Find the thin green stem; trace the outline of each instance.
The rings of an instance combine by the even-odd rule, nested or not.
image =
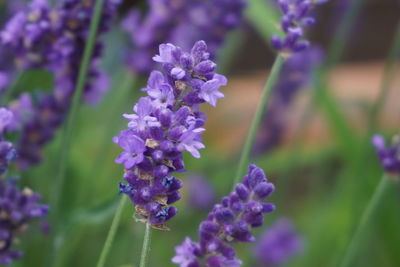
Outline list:
[[[102,9],[104,4],[104,0],[97,0],[95,3],[93,15],[91,21],[87,43],[86,42],[79,72],[77,82],[72,99],[72,103],[68,115],[66,122],[63,129],[57,177],[56,178],[50,201],[53,212],[51,217],[55,220],[60,220],[61,212],[60,203],[62,199],[62,191],[65,178],[65,174],[71,140],[81,98],[86,82],[86,80],[95,43]],[[56,251],[62,246],[62,240],[58,240],[56,238],[59,234],[59,227],[56,223],[52,236],[53,244],[52,242],[51,253],[47,253],[49,254],[48,262],[51,267]]]
[[[253,147],[254,142],[259,126],[265,112],[270,96],[278,78],[284,62],[284,58],[282,56],[278,55],[274,63],[270,74],[265,85],[260,102],[257,109],[251,124],[244,146],[241,155],[237,172],[235,177],[234,184],[235,185],[239,182],[242,176],[249,161],[250,154]]]
[[[145,232],[142,249],[139,267],[146,267],[147,265],[150,248],[151,238],[151,225],[150,223],[146,223]]]
[[[381,88],[380,92],[376,101],[373,105],[371,109],[369,117],[368,126],[369,131],[373,131],[376,125],[378,116],[390,90],[393,80],[395,76],[395,64],[400,54],[400,23],[399,21],[393,42],[392,46],[387,57],[385,66],[384,75],[382,81]]]
[[[86,82],[86,80],[95,43],[102,9],[104,4],[104,0],[97,0],[95,3],[93,17],[91,21],[90,30],[87,42],[85,46],[84,52],[78,77],[77,83],[72,100],[72,104],[63,131],[63,135],[60,153],[60,160],[58,168],[58,175],[55,184],[55,190],[53,191],[52,202],[52,207],[54,211],[59,210],[59,203],[62,198],[62,189],[65,177],[66,166],[69,153],[70,143],[81,98]]]
[[[97,264],[96,266],[99,267],[104,267],[111,248],[118,228],[123,210],[128,198],[126,195],[123,195],[114,217],[110,228],[105,242],[101,253]]]
[[[357,257],[358,251],[360,245],[363,240],[364,235],[370,224],[373,220],[383,197],[387,191],[393,184],[392,179],[385,174],[381,179],[381,180],[374,193],[370,201],[363,214],[355,232],[350,242],[350,243],[340,267],[346,267],[353,266],[352,264]]]

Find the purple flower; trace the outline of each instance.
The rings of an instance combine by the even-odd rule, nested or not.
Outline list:
[[[220,204],[216,204],[212,210],[208,215],[207,219],[200,224],[199,231],[199,242],[193,242],[187,237],[182,244],[176,247],[176,256],[171,260],[182,267],[187,266],[227,267],[240,266],[242,262],[236,258],[236,254],[231,245],[234,242],[253,242],[255,239],[251,232],[252,227],[260,227],[263,223],[264,214],[272,212],[276,207],[272,204],[263,202],[274,190],[273,184],[269,183],[262,169],[254,165],[250,165],[247,173],[242,182],[237,185],[235,191],[228,196],[223,198]],[[205,263],[203,266],[201,262]]]
[[[258,260],[263,266],[282,265],[292,257],[300,252],[303,248],[303,239],[298,235],[293,226],[290,220],[286,219],[280,219],[273,225],[266,230],[259,241],[256,245],[255,250],[255,255]]]
[[[388,172],[396,175],[400,175],[400,141],[398,136],[394,137],[391,145],[387,146],[384,138],[380,135],[376,135],[372,138],[372,142],[375,147],[381,163],[382,167]]]
[[[116,160],[114,161],[119,164],[124,164],[125,168],[128,169],[142,162],[144,157],[143,153],[146,149],[143,140],[129,132],[129,130],[122,132],[116,139],[115,137],[115,142],[124,150]]]
[[[35,0],[21,8],[17,14],[10,20],[0,34],[0,40],[15,58],[19,69],[23,70],[36,69],[43,69],[53,73],[55,86],[51,93],[39,93],[37,100],[29,109],[29,120],[26,112],[16,114],[17,124],[10,127],[21,131],[20,139],[16,144],[19,156],[17,163],[21,168],[26,168],[41,161],[41,148],[52,139],[56,131],[64,121],[70,105],[76,84],[84,50],[86,44],[95,1],[63,0],[54,7],[46,0]],[[120,0],[106,0],[100,19],[99,29],[84,91],[83,99],[92,104],[98,101],[108,86],[108,76],[100,70],[100,60],[104,44],[98,38],[108,30],[111,20],[116,15]],[[13,107],[9,107],[14,112]]]
[[[191,175],[188,179],[189,199],[189,203],[191,208],[203,210],[210,208],[214,202],[215,198],[215,193],[212,187],[208,181],[203,177],[199,175]]]
[[[14,118],[14,120],[7,126],[8,130],[13,131],[20,130],[24,124],[25,125],[32,117],[33,113],[33,105],[32,100],[29,94],[27,93],[22,93],[19,98],[11,102],[8,106],[8,107],[13,114]]]
[[[173,51],[174,47],[171,43],[180,46],[185,50],[189,50],[197,40],[205,40],[209,46],[209,50],[211,54],[211,58],[215,58],[217,51],[223,42],[228,33],[239,26],[242,20],[243,11],[245,6],[245,0],[199,0],[177,1],[172,4],[168,1],[162,0],[153,0],[149,2],[148,13],[143,16],[138,9],[130,12],[122,23],[123,27],[130,37],[132,45],[132,51],[127,52],[128,66],[136,72],[147,74],[154,68],[154,62],[150,62],[150,56],[154,55],[159,47],[159,54],[153,58],[156,62],[163,63],[171,63],[174,59]],[[181,79],[187,74],[183,68],[178,67],[171,69],[171,75],[177,79]],[[161,43],[167,43],[160,47],[157,45]]]
[[[26,230],[28,224],[34,219],[46,216],[48,211],[48,206],[38,204],[40,197],[39,195],[34,193],[29,189],[20,190],[20,189],[16,187],[14,180],[6,181],[0,179],[0,211],[2,215],[0,219],[0,264],[5,265],[10,265],[13,261],[22,257],[22,252],[13,249],[13,246],[17,237]]]
[[[179,47],[169,44],[160,44],[160,52],[154,59],[162,64],[162,72],[156,71],[151,72],[146,88],[141,89],[148,94],[140,99],[133,109],[133,114],[122,115],[129,120],[128,125],[129,130],[123,131],[113,140],[125,150],[116,160],[117,163],[124,164],[126,171],[124,178],[128,184],[120,184],[120,191],[128,195],[134,204],[136,213],[141,220],[150,222],[154,227],[163,228],[162,224],[171,218],[177,213],[177,208],[169,206],[179,200],[180,196],[179,190],[182,185],[181,181],[173,177],[173,172],[184,172],[183,152],[188,151],[193,157],[200,158],[199,150],[205,147],[201,140],[201,136],[204,131],[205,116],[199,109],[199,105],[206,102],[204,95],[204,85],[211,81],[216,81],[212,90],[218,92],[219,87],[226,84],[226,78],[221,75],[215,73],[215,63],[209,60],[209,55],[205,42],[199,41],[193,47],[190,52],[185,52]],[[215,98],[215,92],[211,92],[212,97]]]
[[[271,40],[273,47],[280,52],[285,54],[289,56],[294,53],[301,51],[309,47],[309,41],[302,39],[304,34],[303,31],[303,27],[307,27],[312,25],[315,23],[315,19],[310,16],[311,10],[316,4],[320,4],[327,1],[294,0],[278,0],[278,4],[282,13],[281,22],[281,28],[285,34],[284,38],[274,35]]]
[[[217,99],[225,97],[224,96],[224,94],[217,90],[222,86],[226,86],[227,84],[227,80],[224,76],[220,75],[215,75],[214,79],[208,81],[201,86],[200,97],[205,101],[211,105],[216,107]]]

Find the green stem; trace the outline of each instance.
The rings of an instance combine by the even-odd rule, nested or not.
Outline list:
[[[385,67],[384,74],[379,95],[376,101],[372,107],[370,113],[369,117],[368,126],[369,131],[373,131],[375,128],[377,122],[376,122],[382,107],[386,99],[395,76],[395,64],[400,54],[400,23],[399,21],[397,28],[392,46],[387,57]]]
[[[61,194],[65,176],[67,161],[69,153],[70,143],[76,119],[81,98],[86,82],[86,80],[95,43],[102,9],[103,8],[104,0],[97,0],[95,3],[93,17],[91,21],[90,30],[87,42],[85,46],[84,52],[78,77],[77,83],[72,100],[72,104],[63,131],[63,135],[60,153],[60,158],[58,175],[55,184],[55,190],[53,191],[52,202],[52,209],[57,212],[59,209],[59,205],[62,198]]]
[[[358,249],[361,244],[363,240],[363,236],[366,232],[370,222],[372,222],[376,212],[383,197],[389,188],[393,186],[392,179],[386,175],[384,175],[381,180],[374,193],[369,203],[362,216],[360,221],[347,250],[344,258],[340,266],[341,267],[346,267],[353,266],[352,264],[356,257],[357,257]]]
[[[145,233],[143,243],[139,267],[146,267],[148,260],[149,253],[150,249],[151,233],[151,225],[150,223],[146,223]]]
[[[121,217],[123,210],[128,198],[126,195],[123,195],[121,200],[114,217],[110,228],[105,242],[101,253],[97,264],[96,266],[99,267],[104,267],[112,245]]]
[[[92,55],[96,39],[101,13],[105,0],[96,0],[93,15],[90,26],[88,38],[87,42],[85,46],[77,81],[77,82],[72,99],[72,103],[68,115],[67,120],[64,126],[63,131],[57,177],[56,178],[50,201],[53,212],[51,217],[55,220],[60,220],[61,214],[60,203],[62,199],[62,191],[65,178],[65,174],[69,152],[70,143],[75,123],[82,94],[84,89]],[[59,226],[56,224],[53,231],[52,237],[53,243],[52,242],[51,253],[49,253],[48,263],[52,266],[56,252],[62,246],[62,240],[58,240],[56,238],[59,234]]]
[[[270,96],[278,78],[284,62],[284,58],[280,55],[278,55],[274,63],[270,74],[265,85],[260,102],[257,109],[251,124],[240,158],[239,164],[235,178],[234,182],[234,186],[239,182],[242,176],[249,161],[250,154],[253,147],[254,142],[259,126],[265,112]]]

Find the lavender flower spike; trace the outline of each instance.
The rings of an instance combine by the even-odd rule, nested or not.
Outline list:
[[[376,135],[372,138],[372,142],[375,147],[380,160],[382,166],[386,172],[391,173],[396,175],[400,175],[400,140],[399,136],[394,136],[391,146],[387,146],[384,138],[380,135]]]
[[[269,183],[262,169],[254,165],[250,165],[247,174],[244,178],[243,182],[237,185],[235,191],[228,196],[223,198],[221,204],[216,204],[208,216],[207,220],[201,223],[199,229],[199,242],[193,242],[190,238],[186,238],[182,244],[176,247],[176,255],[171,261],[183,267],[240,267],[242,262],[236,256],[235,250],[230,246],[234,242],[251,242],[255,241],[255,237],[251,234],[251,228],[263,225],[264,214],[272,212],[275,208],[273,204],[261,202],[275,190],[273,184]]]
[[[23,191],[16,187],[15,180],[5,181],[0,179],[0,212],[2,215],[0,219],[0,265],[10,265],[13,261],[22,257],[22,252],[15,250],[12,248],[17,236],[27,229],[27,225],[32,219],[46,216],[48,211],[48,206],[37,204],[41,197],[37,194],[33,193],[30,189],[26,188]]]
[[[258,260],[262,265],[260,266],[276,266],[284,264],[287,260],[302,250],[303,246],[303,240],[296,232],[291,221],[287,219],[279,219],[276,223],[265,231],[260,240],[257,244],[255,248],[255,255]]]
[[[309,46],[309,41],[302,39],[304,35],[303,27],[307,27],[312,25],[315,23],[315,19],[310,15],[311,10],[316,4],[320,4],[327,1],[313,0],[278,0],[278,4],[282,13],[281,21],[280,25],[285,35],[284,39],[275,35],[272,38],[272,46],[277,50],[287,56],[305,49]]]
[[[165,229],[164,223],[177,214],[177,208],[169,206],[179,200],[180,196],[179,190],[182,186],[181,181],[173,177],[173,172],[184,172],[183,152],[187,150],[193,157],[200,158],[200,149],[204,148],[201,138],[206,117],[199,109],[199,105],[206,102],[214,106],[223,94],[219,91],[220,87],[226,85],[227,81],[225,77],[215,73],[216,64],[209,59],[209,54],[205,41],[198,41],[188,53],[170,43],[160,45],[159,54],[153,57],[154,61],[161,63],[163,72],[154,71],[150,74],[147,87],[142,89],[148,95],[140,99],[133,109],[133,114],[123,114],[128,121],[128,129],[122,131],[112,140],[124,150],[114,162],[124,165],[125,169],[124,179],[128,184],[120,183],[120,191],[128,195],[135,205],[136,214],[142,221],[149,222],[156,228]]]

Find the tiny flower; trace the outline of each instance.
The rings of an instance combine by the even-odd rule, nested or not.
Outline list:
[[[125,151],[120,154],[120,156],[114,161],[119,164],[124,164],[125,168],[127,169],[131,168],[135,165],[142,162],[144,158],[143,153],[146,149],[143,140],[136,136],[129,133],[129,129],[128,131],[123,131],[123,133],[119,135],[117,139],[116,138],[116,143]]]
[[[388,172],[396,175],[400,175],[400,141],[398,137],[399,136],[395,136],[391,145],[387,146],[384,138],[380,135],[376,135],[372,137],[372,142],[375,147],[381,163],[382,167]]]
[[[219,91],[218,91],[221,86],[226,86],[227,84],[227,80],[224,76],[220,75],[215,75],[213,79],[203,84],[202,86],[199,94],[202,99],[211,105],[215,107],[217,102],[217,99],[225,97],[224,96],[224,94]]]

